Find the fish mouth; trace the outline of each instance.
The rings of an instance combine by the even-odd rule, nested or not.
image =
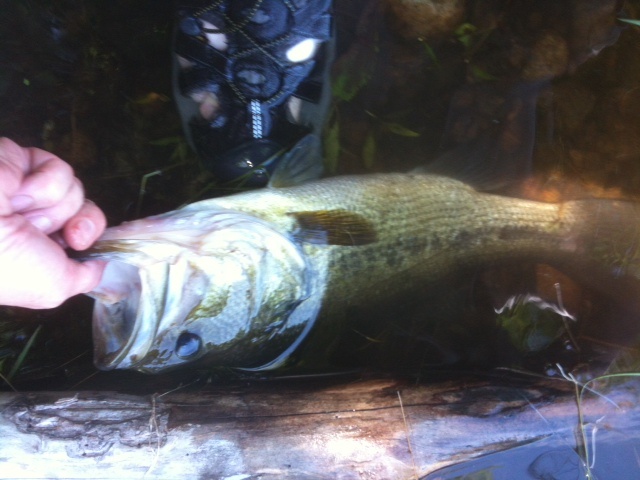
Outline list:
[[[99,370],[130,369],[148,373],[157,373],[195,362],[240,368],[266,364],[264,368],[280,365],[308,332],[319,311],[321,296],[308,299],[312,292],[323,292],[311,280],[319,277],[309,270],[305,255],[291,239],[256,217],[206,204],[132,222],[107,231],[87,257],[107,262],[100,284],[88,295],[96,299],[93,315],[94,361]]]
[[[117,261],[108,261],[100,284],[88,295],[96,300],[94,307],[92,323],[93,327],[94,363],[100,370],[111,370],[117,368],[132,368],[144,357],[149,349],[156,328],[155,315],[150,315],[149,306],[141,303],[142,287],[141,269],[134,265]]]

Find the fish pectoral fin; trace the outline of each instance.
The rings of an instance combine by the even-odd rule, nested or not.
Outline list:
[[[375,229],[370,220],[359,214],[344,210],[328,210],[293,212],[288,214],[295,218],[298,224],[298,228],[293,237],[299,241],[313,244],[354,246],[365,245],[375,242],[377,237]]]
[[[444,152],[424,167],[417,172],[447,176],[461,181],[480,191],[494,191],[516,186],[530,175],[532,167],[533,149],[535,140],[537,99],[549,81],[522,82],[512,84],[497,82],[483,82],[465,86],[457,91],[452,100],[443,141]]]

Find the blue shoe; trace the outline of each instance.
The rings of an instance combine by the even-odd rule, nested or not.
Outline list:
[[[266,184],[280,157],[309,132],[320,135],[330,100],[329,68],[331,61],[331,0],[208,0],[183,3],[178,13],[179,18],[175,39],[175,95],[190,143],[208,167],[223,181],[241,179],[245,185],[258,186]]]

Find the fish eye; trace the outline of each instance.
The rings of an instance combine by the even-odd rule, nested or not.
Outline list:
[[[202,346],[202,341],[199,335],[186,331],[181,333],[176,342],[175,354],[182,359],[188,359],[194,357],[200,350]]]

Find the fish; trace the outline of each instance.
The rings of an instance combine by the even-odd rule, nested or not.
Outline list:
[[[155,374],[187,365],[233,367],[257,372],[285,366],[293,354],[319,326],[344,321],[352,306],[393,302],[442,280],[452,272],[499,262],[529,260],[605,272],[614,280],[640,277],[640,204],[632,201],[590,198],[554,203],[548,203],[482,192],[454,178],[422,172],[338,176],[299,183],[276,174],[267,188],[199,201],[173,211],[109,228],[85,256],[107,262],[101,284],[89,295],[95,298],[93,317],[94,362],[99,369],[131,369]]]

